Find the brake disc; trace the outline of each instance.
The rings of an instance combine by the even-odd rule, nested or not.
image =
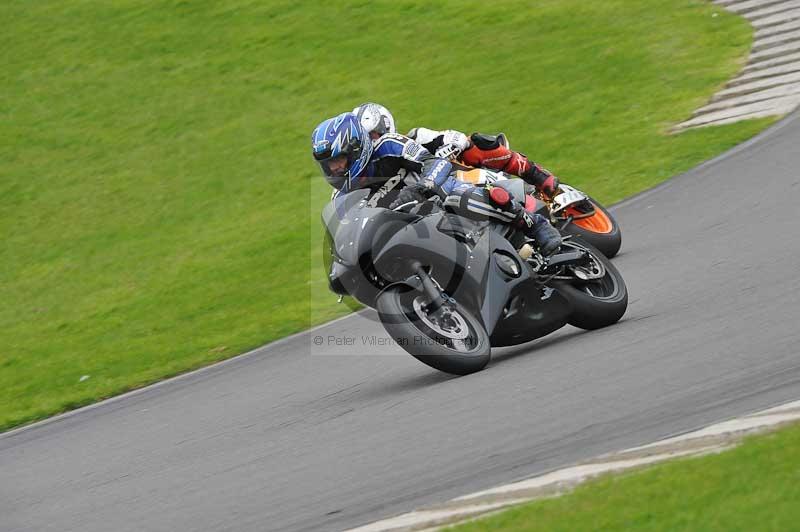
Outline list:
[[[469,334],[469,328],[465,319],[456,311],[445,306],[436,311],[436,316],[429,315],[425,309],[424,298],[421,296],[414,299],[413,303],[413,307],[416,314],[420,319],[424,323],[436,333],[453,340],[462,340],[468,338]]]

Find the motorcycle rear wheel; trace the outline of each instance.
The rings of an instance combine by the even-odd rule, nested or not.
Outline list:
[[[578,238],[574,238],[569,241],[586,249],[593,255],[593,259],[600,263],[605,271],[604,277],[596,280],[582,281],[578,279],[571,281],[558,281],[558,289],[570,302],[572,309],[568,323],[577,327],[588,330],[593,330],[611,325],[619,321],[627,310],[628,298],[627,288],[621,274],[610,260],[595,247]]]
[[[448,303],[443,315],[427,314],[423,307],[424,296],[420,292],[405,286],[395,286],[387,289],[378,297],[376,305],[382,324],[399,346],[423,363],[438,370],[455,375],[465,375],[482,370],[489,362],[491,357],[489,337],[481,321],[457,303]]]
[[[612,215],[601,205],[591,197],[589,199],[596,212],[590,217],[575,219],[560,231],[579,237],[599,250],[608,258],[612,258],[619,252],[622,242],[621,231],[618,223]]]

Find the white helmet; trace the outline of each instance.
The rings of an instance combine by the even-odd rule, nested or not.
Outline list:
[[[351,111],[357,116],[359,121],[369,133],[375,133],[381,136],[387,133],[396,133],[396,129],[394,119],[388,109],[381,105],[367,102],[355,108]]]

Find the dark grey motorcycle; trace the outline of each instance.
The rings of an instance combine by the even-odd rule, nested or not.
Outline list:
[[[568,324],[585,329],[595,329],[616,323],[626,311],[628,298],[625,283],[617,269],[600,251],[576,237],[566,237],[559,253],[545,259],[522,233],[500,223],[472,221],[442,210],[437,197],[422,203],[407,204],[392,210],[368,205],[369,190],[357,190],[330,201],[322,213],[326,232],[326,256],[330,287],[336,294],[347,295],[376,310],[383,326],[400,346],[423,363],[447,373],[463,375],[481,370],[490,362],[490,347],[517,345],[546,335]],[[495,183],[525,205],[524,184],[520,179]]]

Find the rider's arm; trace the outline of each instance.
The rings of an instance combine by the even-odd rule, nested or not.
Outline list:
[[[393,134],[389,134],[382,136],[375,147],[373,156],[381,162],[375,166],[380,168],[381,173],[386,172],[387,177],[396,174],[401,168],[406,170],[409,176],[418,176],[418,184],[444,198],[460,183],[455,178],[451,177],[452,166],[448,160],[433,156],[430,152],[417,142],[405,136]],[[410,184],[407,180],[406,184]]]
[[[411,173],[420,175],[419,184],[432,191],[443,198],[450,193],[460,183],[451,176],[453,168],[448,160],[433,156],[430,152],[417,142],[407,137],[399,138],[403,145],[399,161],[401,166]]]
[[[443,198],[451,193],[460,182],[451,175],[453,171],[453,166],[448,160],[429,155],[422,161],[421,184],[432,190],[438,195]]]
[[[444,132],[421,127],[417,127],[409,131],[408,137],[414,140],[427,149],[431,153],[436,153],[434,152],[443,145]]]
[[[445,130],[439,131],[421,127],[412,129],[409,133],[409,136],[425,147],[428,151],[438,157],[445,158],[458,157],[462,152],[470,147],[470,140],[464,133],[454,130]]]

